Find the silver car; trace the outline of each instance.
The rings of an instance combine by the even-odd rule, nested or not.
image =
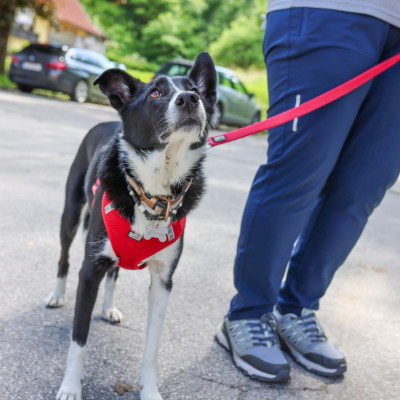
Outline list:
[[[248,92],[243,84],[232,70],[220,66],[216,66],[218,80],[217,93],[217,100],[212,127],[216,128],[221,124],[244,126],[260,121],[260,105],[253,100],[254,94]],[[177,75],[188,75],[195,62],[190,61],[178,59],[178,60],[169,61],[164,63],[157,72],[155,76],[162,75],[176,76]]]

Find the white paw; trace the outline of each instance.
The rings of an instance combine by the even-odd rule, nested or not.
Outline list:
[[[63,383],[60,388],[57,394],[56,399],[57,400],[81,400],[81,384],[73,385],[65,384]]]
[[[53,308],[57,308],[62,306],[65,302],[65,296],[66,295],[53,292],[51,292],[46,299],[45,303],[46,305],[46,307]]]
[[[163,400],[163,399],[157,389],[156,390],[146,391],[144,388],[140,393],[140,400]]]
[[[103,309],[103,318],[109,322],[118,323],[122,322],[123,318],[123,316],[122,312],[117,309],[116,307],[112,307],[112,308]]]

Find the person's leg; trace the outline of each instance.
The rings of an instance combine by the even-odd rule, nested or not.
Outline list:
[[[323,296],[329,285],[337,268],[342,264],[357,241],[372,211],[381,201],[387,189],[395,182],[400,170],[400,64],[397,64],[374,80],[336,165],[320,199],[313,220],[299,239],[291,260],[286,281],[279,297],[279,309],[284,313],[305,308],[318,309],[319,299]],[[391,27],[387,36],[387,41],[382,56],[382,60],[386,59],[400,51],[400,29]]]
[[[336,162],[370,86],[366,84],[354,92],[337,101],[298,120],[271,130],[269,136],[268,163],[260,167],[253,182],[243,216],[234,269],[234,280],[238,293],[232,300],[228,316],[230,320],[260,317],[263,313],[271,311],[276,302],[282,278],[295,241],[307,223],[313,206]],[[269,13],[264,48],[269,84],[270,107],[269,117],[292,107],[299,101],[304,102],[340,84],[370,67],[378,62],[388,25],[371,17],[328,10],[296,8]]]

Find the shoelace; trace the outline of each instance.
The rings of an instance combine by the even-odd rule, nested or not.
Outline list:
[[[311,342],[323,342],[327,340],[327,339],[322,328],[319,323],[314,313],[311,313],[306,315],[298,317],[298,321],[303,325],[305,334],[310,338]]]
[[[278,340],[276,332],[276,322],[274,317],[270,314],[264,314],[259,320],[251,321],[247,322],[247,325],[251,328],[249,332],[253,335],[251,339],[254,346],[260,346],[271,347],[277,344]]]

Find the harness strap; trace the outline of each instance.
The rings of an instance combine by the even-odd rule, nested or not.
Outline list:
[[[93,207],[97,191],[98,191],[98,189],[101,185],[101,181],[97,178],[96,182],[92,186],[93,198],[92,203],[92,207]]]
[[[174,243],[182,236],[185,228],[186,219],[185,217],[172,223],[168,227],[168,233],[163,241],[153,237],[147,239],[141,235],[133,231],[131,226],[128,220],[120,215],[119,211],[113,207],[113,204],[105,191],[102,200],[102,210],[103,220],[114,252],[118,258],[118,266],[125,269],[133,270],[142,269],[147,266],[145,260]]]
[[[112,248],[118,259],[118,265],[119,267],[131,270],[143,269],[147,266],[145,260],[177,241],[182,235],[184,231],[186,222],[186,217],[175,221],[166,228],[167,232],[165,237],[160,239],[153,237],[146,239],[146,234],[144,236],[133,231],[129,220],[121,216],[119,212],[108,197],[107,192],[104,192],[102,198],[102,207],[101,205],[103,219]],[[101,185],[101,182],[98,178],[92,188],[93,195],[92,208],[94,203],[98,190]],[[166,206],[166,218],[168,218],[171,201],[169,200]]]
[[[166,222],[170,213],[170,212],[175,213],[177,209],[181,207],[183,198],[187,192],[193,182],[193,178],[191,178],[178,195],[174,199],[170,196],[154,196],[150,197],[144,190],[133,178],[126,174],[126,179],[129,184],[136,193],[141,203],[143,203],[149,208],[154,211],[155,218],[148,218],[151,219],[164,219]],[[140,207],[138,208],[143,212],[146,212]]]

